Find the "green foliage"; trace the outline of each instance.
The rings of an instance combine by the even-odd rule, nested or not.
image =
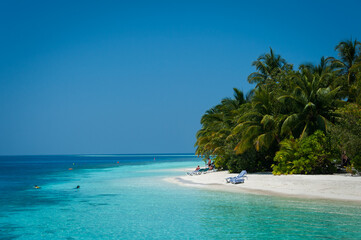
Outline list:
[[[238,135],[240,140],[237,144],[235,148],[236,153],[241,154],[254,147],[258,152],[262,147],[269,148],[280,139],[280,125],[282,121],[282,116],[278,114],[280,105],[275,96],[262,88],[257,90],[252,98],[252,107],[238,119],[238,125],[233,130],[231,134]]]
[[[277,85],[281,75],[286,71],[292,69],[292,66],[285,61],[280,55],[275,54],[271,47],[270,49],[270,53],[265,54],[260,56],[257,60],[252,63],[253,66],[255,66],[257,71],[249,75],[248,79],[249,83],[256,83],[257,87],[262,87],[268,90],[274,89]]]
[[[238,157],[238,162],[233,163],[229,164],[229,167],[233,166],[232,167],[233,172],[239,172],[246,169],[249,173],[254,172],[266,170],[269,168],[265,156],[266,154],[261,152],[257,152],[255,149],[251,149],[236,157]]]
[[[348,157],[351,159],[361,154],[361,150],[360,146],[361,142],[361,107],[356,104],[349,103],[343,107],[336,110],[338,116],[336,124],[330,127],[329,131],[333,141],[333,145],[337,146],[339,150],[338,150],[340,155],[345,151]]]
[[[232,138],[228,138],[231,132],[235,125],[235,117],[242,109],[242,105],[246,104],[246,101],[242,92],[235,88],[234,89],[234,99],[226,98],[222,100],[221,104],[218,105],[208,110],[203,116],[201,120],[202,127],[197,133],[197,140],[195,146],[197,147],[196,154],[203,156],[218,155],[223,155],[227,153],[232,145]]]
[[[339,88],[332,89],[332,86],[326,86],[321,76],[317,73],[313,73],[307,69],[305,69],[291,77],[295,81],[295,86],[294,90],[288,90],[292,93],[288,94],[286,93],[279,97],[280,101],[288,107],[287,116],[282,125],[281,134],[291,133],[293,136],[302,138],[303,137],[309,135],[318,130],[326,131],[330,124],[335,121],[335,115],[334,110],[338,107],[342,105],[342,101],[338,99]]]
[[[266,158],[264,152],[258,152],[254,149],[251,149],[240,155],[236,155],[235,153],[214,157],[216,168],[225,170],[229,170],[231,172],[239,172],[246,169],[249,173],[265,170],[269,170],[272,162],[272,158]]]
[[[273,174],[319,174],[332,173],[336,171],[334,164],[329,160],[332,159],[332,153],[329,139],[325,135],[322,131],[316,131],[313,135],[306,137],[302,139],[287,139],[281,142],[281,149],[276,154],[274,160],[276,164],[273,165]]]
[[[241,91],[234,89],[234,98],[225,98],[220,103],[206,112],[201,119],[202,128],[197,132],[196,154],[207,157],[216,156],[216,167],[220,169],[227,169],[233,172],[238,172],[245,169],[250,172],[255,171],[267,171],[273,168],[274,174],[317,173],[330,173],[335,171],[335,163],[340,160],[341,153],[345,151],[356,169],[360,166],[361,122],[361,43],[356,40],[342,41],[335,47],[340,59],[322,57],[319,64],[302,64],[297,71],[279,55],[275,54],[272,49],[252,63],[257,70],[248,76],[248,81],[257,85],[245,98]]]
[[[351,163],[354,168],[360,173],[361,173],[361,155],[359,155],[355,156],[355,157],[351,159]]]
[[[357,171],[353,170],[353,166],[351,165],[347,165],[349,166],[345,166],[345,168],[346,172],[350,173],[352,175],[356,174],[356,172]]]
[[[236,172],[240,172],[243,170],[247,169],[248,172],[255,172],[257,168],[257,164],[256,159],[250,159],[243,155],[238,155],[240,156],[235,156],[229,159],[229,160],[227,163],[227,167],[231,173]]]
[[[357,85],[357,75],[361,72],[357,69],[361,62],[361,43],[355,39],[356,40],[350,40],[342,41],[334,48],[338,53],[339,59],[331,58],[333,61],[333,65],[337,67],[340,71],[338,82],[339,86],[342,88],[343,96],[347,98],[349,102],[356,102],[359,95],[360,90]]]
[[[227,165],[228,160],[229,162],[230,156],[228,155],[223,155],[221,156],[217,156],[214,158],[213,159],[215,163],[215,166],[217,169],[228,170]]]

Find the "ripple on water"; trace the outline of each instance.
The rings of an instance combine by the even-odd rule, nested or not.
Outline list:
[[[23,191],[21,200],[1,207],[0,230],[0,239],[39,239],[39,235],[43,239],[182,239],[326,239],[340,238],[349,239],[359,239],[361,231],[358,225],[361,221],[361,206],[323,201],[298,200],[268,196],[263,196],[248,194],[226,193],[183,187],[160,180],[169,173],[157,170],[176,166],[171,163],[159,166],[157,164],[139,165],[133,167],[108,169],[107,171],[88,170],[84,172],[72,172],[76,175],[73,180],[67,177],[66,181],[45,185],[41,191]],[[81,191],[73,191],[74,186],[81,184]],[[7,228],[3,228],[4,223],[8,223]],[[169,176],[175,173],[170,171]],[[60,173],[57,178],[61,179]]]

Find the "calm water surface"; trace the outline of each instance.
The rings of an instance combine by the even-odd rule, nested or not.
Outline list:
[[[303,200],[246,194],[224,193],[183,187],[166,182],[164,178],[185,173],[174,170],[181,168],[193,167],[201,163],[196,157],[189,155],[79,155],[75,156],[52,156],[0,157],[0,239],[361,239],[361,205],[340,202]],[[42,189],[33,189],[34,184],[40,185]],[[81,189],[74,189],[79,184]]]

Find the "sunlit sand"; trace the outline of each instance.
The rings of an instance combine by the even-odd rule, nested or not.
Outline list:
[[[165,179],[166,181],[189,187],[206,188],[204,189],[233,192],[249,192],[257,194],[277,195],[302,198],[323,199],[341,200],[361,202],[361,177],[354,176],[350,176],[346,174],[328,175],[285,175],[277,176],[270,174],[248,174],[245,183],[234,185],[236,184],[227,183],[225,178],[232,176],[236,176],[238,174],[231,174],[225,171],[216,172],[191,176],[185,174],[181,176],[172,178]]]

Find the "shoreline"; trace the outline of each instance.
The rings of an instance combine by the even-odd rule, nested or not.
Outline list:
[[[231,174],[226,171],[219,171],[200,175],[191,176],[187,175],[165,178],[165,181],[187,187],[191,187],[217,191],[240,193],[248,193],[262,195],[278,196],[303,199],[312,199],[333,200],[361,203],[361,177],[357,176],[350,176],[346,174],[326,175],[282,175],[276,176],[270,173],[259,173],[247,174],[248,178],[245,178],[245,183],[237,184],[226,183],[225,178],[239,175],[237,174]]]

